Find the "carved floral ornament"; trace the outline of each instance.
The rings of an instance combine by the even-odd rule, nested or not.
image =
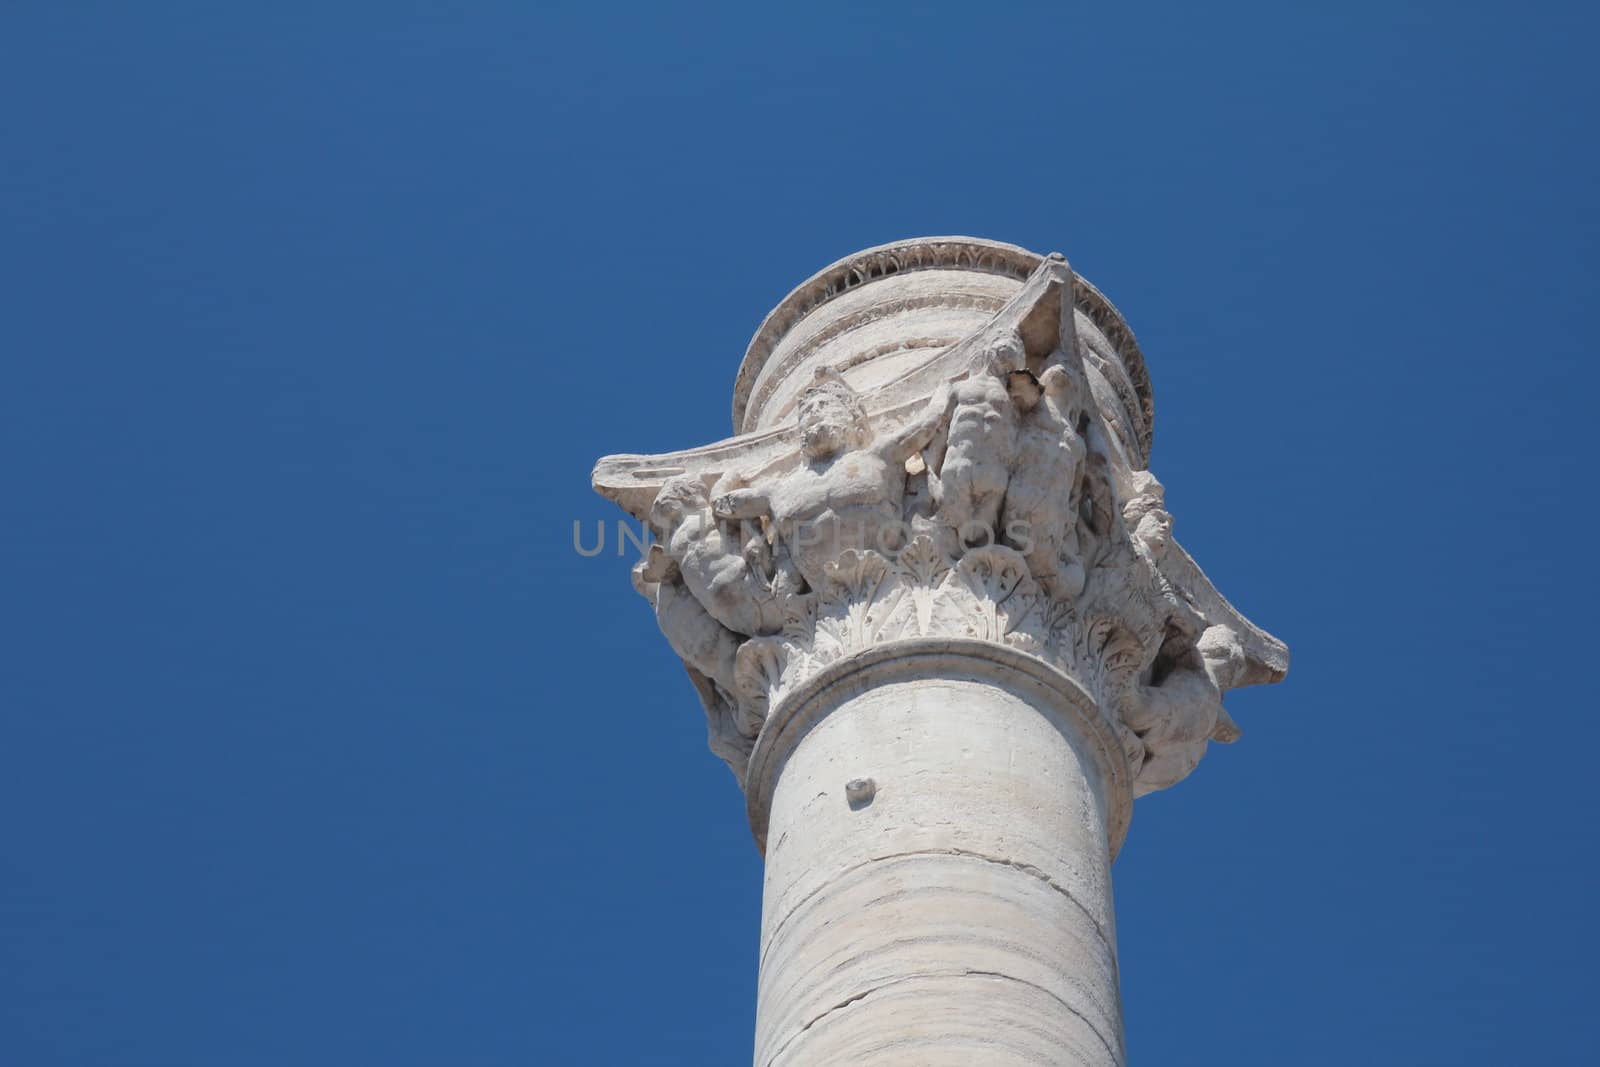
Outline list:
[[[1160,482],[1131,460],[1125,405],[1103,371],[1108,355],[1077,335],[1081,307],[1070,268],[1053,256],[1038,263],[1019,294],[982,329],[917,369],[862,397],[831,367],[820,368],[800,396],[794,425],[667,456],[611,456],[596,468],[595,487],[647,521],[656,540],[633,576],[707,706],[710,745],[743,785],[756,738],[775,709],[831,664],[878,646],[943,637],[987,642],[1025,653],[1073,677],[1092,696],[1122,742],[1137,795],[1170,786],[1192,771],[1210,743],[1236,740],[1239,731],[1222,705],[1222,693],[1239,686],[1280,680],[1287,668],[1287,649],[1230,607],[1172,537]]]

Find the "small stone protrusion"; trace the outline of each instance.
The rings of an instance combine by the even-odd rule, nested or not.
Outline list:
[[[857,778],[846,783],[845,790],[847,801],[852,809],[859,809],[871,803],[875,796],[876,790],[875,781],[871,778]]]

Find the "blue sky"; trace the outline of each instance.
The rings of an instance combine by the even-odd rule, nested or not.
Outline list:
[[[680,448],[726,434],[734,369],[761,316],[796,283],[841,254],[906,235],[968,233],[1064,253],[1128,315],[1151,365],[1158,411],[1153,467],[1167,484],[1178,536],[1238,606],[1293,647],[1288,682],[1230,699],[1245,736],[1173,791],[1142,800],[1115,871],[1128,1044],[1138,1064],[1578,1063],[1594,1058],[1595,706],[1591,306],[1600,258],[1593,9],[1580,5],[1400,4],[763,6],[50,4],[17,2],[0,14],[0,831],[0,1062],[21,1067],[743,1063],[750,1057],[761,871],[732,779],[705,748],[697,701],[616,556],[577,557],[570,525],[615,516],[587,485],[599,454]]]

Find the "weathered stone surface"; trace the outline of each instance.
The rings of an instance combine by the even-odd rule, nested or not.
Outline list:
[[[1240,736],[1222,701],[1228,689],[1281,679],[1288,650],[1233,609],[1173,538],[1161,483],[1146,469],[1154,409],[1143,358],[1120,314],[1060,258],[968,238],[932,238],[869,249],[827,268],[787,297],[758,330],[737,376],[734,438],[675,454],[606,457],[595,469],[594,487],[649,524],[656,540],[634,577],[703,698],[712,747],[739,779],[767,865],[757,1064],[1123,1063],[1109,869],[1137,795],[1172,786],[1196,768],[1208,745]]]
[[[1143,359],[1115,308],[1056,258],[971,239],[933,239],[870,250],[827,270],[795,291],[762,326],[740,371],[735,419],[754,432],[707,447],[652,457],[610,456],[595,469],[595,488],[648,521],[660,544],[638,570],[637,581],[707,700],[713,745],[742,781],[748,752],[774,702],[818,669],[859,649],[914,636],[975,636],[1035,653],[1087,686],[1120,730],[1140,793],[1168,787],[1192,771],[1211,742],[1232,742],[1240,733],[1221,705],[1226,689],[1280,679],[1287,668],[1287,649],[1234,611],[1172,537],[1161,485],[1143,466],[1154,411]]]
[[[781,711],[788,720],[758,747],[751,801],[768,833],[756,1061],[761,1064],[923,1063],[932,1051],[972,1063],[1122,1063],[1108,825],[1124,827],[1129,795],[1117,742],[1085,692],[1031,658],[981,641],[919,641],[843,661]],[[848,783],[869,776],[877,788],[870,804],[851,803]],[[1025,1027],[1001,1029],[1003,1019],[1025,1020]]]

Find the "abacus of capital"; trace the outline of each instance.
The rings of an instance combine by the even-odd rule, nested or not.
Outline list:
[[[794,290],[761,324],[737,373],[733,416],[737,436],[681,452],[606,457],[594,469],[594,488],[649,525],[655,541],[633,575],[704,704],[711,748],[733,769],[766,862],[755,1044],[756,1065],[1125,1064],[1110,870],[1137,796],[1173,785],[1193,770],[1209,744],[1238,738],[1221,696],[1231,688],[1281,680],[1289,664],[1285,646],[1237,613],[1172,536],[1161,484],[1146,470],[1153,425],[1152,393],[1142,355],[1119,312],[1060,257],[973,238],[928,238],[877,247],[836,262]]]

